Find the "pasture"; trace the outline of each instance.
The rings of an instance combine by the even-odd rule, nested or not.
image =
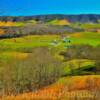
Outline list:
[[[63,41],[59,35],[31,35],[18,38],[5,39],[1,40],[0,41],[0,52],[3,51],[1,52],[10,51],[8,52],[13,51],[19,51],[24,52],[25,50],[29,50],[35,47],[53,47],[52,44],[52,42],[56,40],[57,42],[58,43],[53,46],[63,50],[64,49],[64,45],[66,46],[68,45],[79,44],[83,45],[84,44],[95,46],[96,46],[100,45],[100,35],[99,33],[87,32],[83,32],[81,33],[75,33],[71,34],[67,34],[65,35],[71,37],[69,38],[71,42],[70,43],[66,42],[63,42]]]

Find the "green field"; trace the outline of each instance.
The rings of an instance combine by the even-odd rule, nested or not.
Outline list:
[[[36,47],[46,47],[56,49],[58,49],[58,51],[64,50],[65,48],[65,46],[69,46],[74,44],[78,45],[76,44],[81,44],[81,45],[85,44],[89,45],[96,46],[100,45],[100,35],[99,33],[87,32],[82,32],[80,37],[75,37],[71,35],[72,36],[68,35],[70,36],[70,41],[72,42],[68,43],[64,43],[61,39],[59,35],[44,35],[26,36],[18,38],[6,39],[0,40],[0,51],[1,55],[5,53],[5,54],[2,58],[5,56],[6,56],[7,52],[23,52],[27,53],[31,52],[32,49]],[[57,45],[53,46],[55,45],[51,45],[54,40],[58,41],[57,42]],[[74,32],[73,34],[75,34]]]
[[[45,46],[49,47],[51,42],[55,40],[58,40],[56,41],[60,44],[57,46],[61,46],[62,47],[63,45],[67,45],[67,44],[69,45],[68,43],[63,43],[59,35],[36,35],[34,36],[27,36],[19,38],[6,39],[0,40],[0,51],[20,51],[22,49],[26,49],[30,48],[29,49],[31,48]],[[71,45],[75,44],[79,44],[83,45],[81,44],[86,44],[94,46],[100,45],[100,35],[99,33],[87,32],[82,32],[84,33],[79,33],[83,35],[79,37],[70,36],[69,34],[70,38],[70,42],[71,41],[70,45]]]
[[[100,28],[100,23],[94,23],[96,24],[92,23],[82,23],[76,22],[78,23],[72,23],[69,25],[75,28],[79,27],[83,29],[87,29]]]

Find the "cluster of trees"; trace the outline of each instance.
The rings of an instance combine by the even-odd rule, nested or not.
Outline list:
[[[37,48],[32,51],[34,52],[30,54],[28,58],[24,61],[13,61],[9,63],[5,63],[5,66],[1,67],[0,68],[0,95],[6,94],[8,95],[12,94],[16,94],[26,92],[36,91],[37,89],[42,88],[42,87],[50,84],[54,82],[60,77],[61,77],[62,71],[62,62],[59,61],[54,58],[51,54],[48,49],[44,47],[45,48],[40,47],[42,48]]]
[[[69,26],[65,25],[67,26],[52,25],[48,25],[45,23],[39,23],[34,25],[31,23],[24,22],[25,25],[21,26],[7,26],[3,27],[5,26],[0,26],[0,30],[1,28],[4,32],[4,34],[0,34],[0,38],[7,38],[18,37],[28,35],[37,35],[52,34],[50,35],[55,34],[60,34],[67,33],[80,32],[84,31],[84,30],[76,28],[70,27],[72,26]]]
[[[100,74],[100,46],[95,47],[88,45],[73,45],[73,46],[67,49],[66,52],[61,52],[60,55],[63,55],[65,59],[65,61],[73,60],[74,59],[85,59],[93,61],[95,64],[94,65],[94,69],[93,70],[96,74]],[[81,61],[79,60],[78,64],[77,65],[80,70],[81,62]],[[70,66],[71,70],[72,69],[74,69],[72,63]],[[73,74],[73,70],[72,71]]]

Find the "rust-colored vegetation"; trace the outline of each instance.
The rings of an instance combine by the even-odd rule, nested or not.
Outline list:
[[[60,80],[56,83],[52,85],[41,89],[33,93],[26,93],[15,96],[11,96],[7,97],[7,100],[24,100],[22,99],[29,100],[42,100],[40,99],[45,100],[67,100],[65,99],[70,100],[72,98],[71,100],[76,100],[75,98],[82,98],[77,100],[80,100],[85,98],[91,99],[92,98],[99,98],[98,92],[99,94],[100,92],[100,77],[98,76],[75,76],[77,77],[72,77],[64,78]],[[98,100],[100,99],[95,99]]]

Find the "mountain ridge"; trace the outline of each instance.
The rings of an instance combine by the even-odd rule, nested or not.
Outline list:
[[[47,22],[51,20],[58,19],[66,19],[73,23],[75,22],[86,23],[98,23],[98,20],[100,20],[100,14],[81,14],[77,15],[71,14],[71,15],[57,14],[50,14],[46,15],[40,15],[26,16],[0,16],[0,21],[18,21],[16,22],[21,21],[35,20],[38,21]]]

